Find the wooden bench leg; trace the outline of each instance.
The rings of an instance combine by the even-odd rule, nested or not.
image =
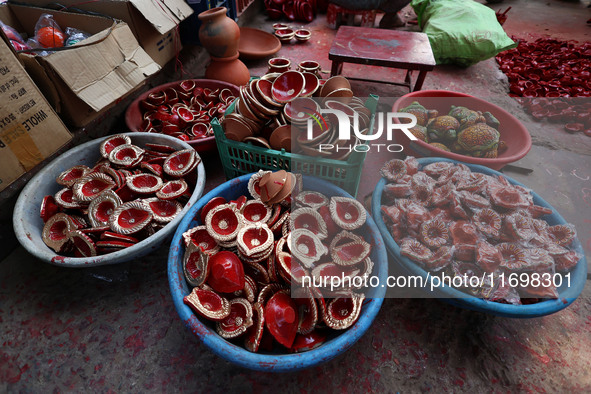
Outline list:
[[[408,87],[410,92],[411,90],[412,92],[412,70],[407,70],[406,73],[404,82]]]
[[[331,77],[336,75],[340,75],[342,71],[342,69],[343,63],[338,61],[334,61],[332,62],[331,71]]]
[[[427,73],[427,71],[420,71],[420,72],[417,78],[413,91],[417,91],[421,90],[421,89]]]

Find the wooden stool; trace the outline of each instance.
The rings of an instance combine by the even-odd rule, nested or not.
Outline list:
[[[403,69],[407,70],[404,82],[386,82],[367,79],[346,77],[348,78],[370,82],[379,82],[405,86],[411,91],[417,91],[421,89],[427,72],[432,71],[436,63],[433,54],[427,35],[423,33],[361,27],[341,26],[336,35],[329,53],[329,59],[332,60],[331,76],[338,75],[342,72],[343,63],[351,63],[371,65]],[[411,77],[414,70],[420,71],[413,87]]]
[[[374,27],[377,10],[353,10],[342,7],[333,3],[330,3],[327,10],[327,23],[330,28],[335,29],[342,21],[346,16],[347,20],[347,24],[351,25],[353,24],[353,20],[356,15],[361,15],[362,20],[361,22],[361,26],[366,27]]]

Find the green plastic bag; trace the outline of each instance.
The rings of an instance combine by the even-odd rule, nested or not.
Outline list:
[[[472,0],[412,0],[411,5],[418,17],[418,21],[424,33],[428,35],[437,64],[455,64],[466,67],[494,56],[500,52],[516,47],[516,43],[509,38],[497,20],[493,10]]]

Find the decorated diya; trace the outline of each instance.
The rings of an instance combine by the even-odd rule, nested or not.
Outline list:
[[[194,149],[179,150],[165,144],[147,143],[143,148],[134,144],[128,135],[121,134],[106,138],[99,146],[101,159],[92,167],[78,165],[61,172],[56,178],[56,182],[64,187],[54,195],[48,195],[43,198],[39,215],[44,223],[42,234],[43,242],[61,256],[92,257],[122,250],[135,245],[160,230],[180,213],[196,184],[195,170],[201,161]]]
[[[126,114],[126,122],[130,130],[154,133],[161,133],[175,137],[187,142],[198,150],[209,150],[210,141],[213,142],[213,132],[209,122],[214,118],[222,119],[227,106],[233,101],[238,94],[238,89],[235,85],[221,81],[198,79],[189,79],[181,81],[164,84],[154,88],[138,97],[129,107]]]
[[[365,295],[360,289],[344,285],[335,290],[316,286],[305,285],[305,278],[315,277],[316,282],[328,275],[345,275],[351,280],[364,278],[372,273],[374,265],[370,257],[373,246],[364,240],[363,228],[368,217],[363,206],[353,198],[338,196],[327,196],[318,192],[301,190],[301,178],[285,171],[260,171],[251,176],[248,182],[249,196],[243,195],[231,200],[218,196],[205,203],[198,214],[203,224],[190,228],[182,234],[185,250],[182,262],[184,278],[191,290],[182,300],[194,313],[210,322],[219,336],[241,346],[253,353],[273,351],[277,346],[280,353],[301,353],[322,346],[333,331],[344,331],[355,324],[362,312]]]
[[[562,222],[553,224],[544,219],[555,214],[551,208],[540,204],[530,190],[520,185],[509,182],[504,176],[474,172],[466,165],[449,161],[430,160],[423,166],[413,156],[403,160],[391,160],[382,167],[381,174],[385,181],[380,202],[374,205],[374,215],[379,214],[393,239],[399,246],[400,254],[427,271],[432,276],[445,275],[451,278],[465,278],[458,289],[470,296],[497,303],[519,305],[541,302],[561,296],[556,275],[568,277],[583,257],[580,253],[580,247],[575,247],[576,232],[573,225]],[[537,284],[532,278],[554,278]],[[482,278],[478,284],[468,280],[473,277]]]

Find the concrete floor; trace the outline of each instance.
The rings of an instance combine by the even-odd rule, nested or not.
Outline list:
[[[432,299],[386,299],[373,325],[356,345],[337,359],[317,368],[278,376],[240,369],[212,354],[180,321],[170,298],[166,273],[167,245],[143,260],[110,267],[80,270],[58,268],[37,261],[19,247],[0,263],[0,392],[278,392],[419,392],[591,392],[591,287],[587,286],[580,298],[567,309],[550,316],[525,320],[501,318],[459,309]],[[517,164],[535,170],[529,175],[506,172],[535,190],[558,209],[563,216],[577,226],[579,237],[591,257],[591,137],[567,134],[557,125],[533,121],[507,94],[507,81],[492,59],[466,69],[439,67],[427,77],[424,89],[449,89],[477,95],[509,110],[527,125],[535,142],[531,152]],[[584,23],[590,17],[589,2],[507,0],[493,9],[512,7],[505,28],[510,35],[531,39],[546,34],[561,39],[589,40],[591,28]],[[313,38],[307,44],[286,46],[277,54],[292,59],[292,63],[311,58],[320,62],[325,70],[331,69],[327,56],[334,32],[326,28],[323,15],[311,24]],[[369,195],[377,179],[377,170],[387,157],[368,155],[359,196]],[[373,92],[381,97],[398,97],[404,90],[381,84],[354,84],[354,90],[359,97]],[[401,76],[388,69],[345,66],[344,75],[372,74],[376,79],[395,80]],[[206,192],[224,180],[216,153],[204,157],[208,177]],[[202,67],[194,48],[187,48],[182,57],[189,75],[198,75]],[[258,15],[248,24],[270,31],[270,22]],[[266,71],[265,60],[248,63],[254,76]]]

